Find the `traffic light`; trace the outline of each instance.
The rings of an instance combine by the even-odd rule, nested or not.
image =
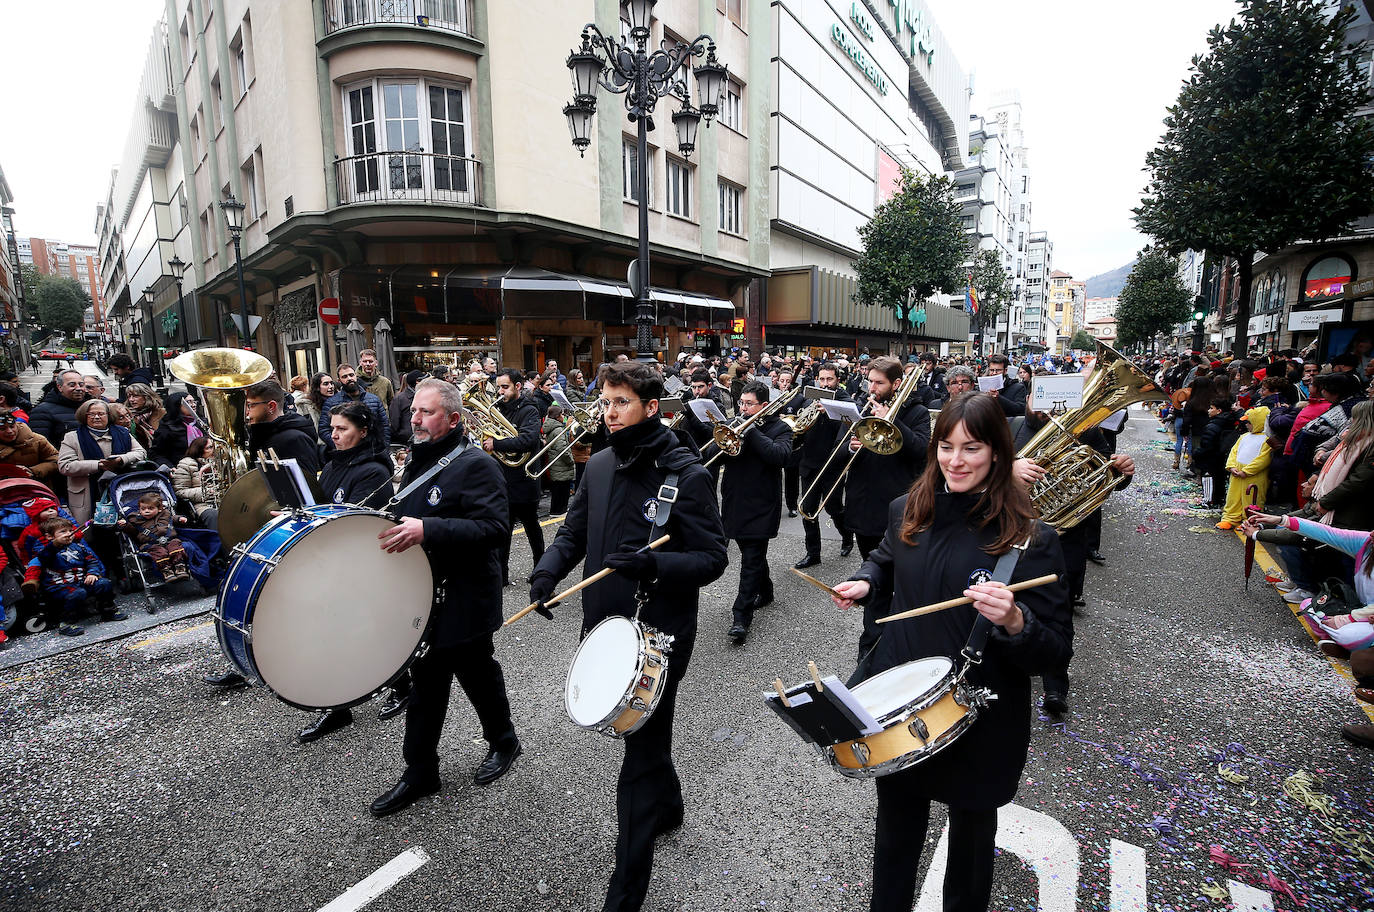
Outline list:
[[[1193,318],[1195,322],[1200,322],[1204,321],[1206,315],[1204,310],[1198,309],[1193,312]]]

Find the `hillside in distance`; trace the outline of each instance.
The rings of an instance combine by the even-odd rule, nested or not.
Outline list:
[[[1135,264],[1134,260],[1114,270],[1091,277],[1086,282],[1086,297],[1113,297],[1119,294],[1129,273]]]

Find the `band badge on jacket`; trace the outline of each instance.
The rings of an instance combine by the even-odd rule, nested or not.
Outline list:
[[[975,570],[970,574],[968,586],[983,585],[993,581],[993,573],[989,570],[980,568]]]
[[[333,495],[333,502],[336,504],[341,504],[344,500],[344,489],[340,486]]]
[[[651,524],[655,522],[659,506],[659,501],[655,498],[647,498],[642,507],[642,514],[646,520]]]
[[[439,486],[435,484],[429,491],[427,495],[427,502],[432,506],[436,506],[439,504],[441,497],[441,490]]]

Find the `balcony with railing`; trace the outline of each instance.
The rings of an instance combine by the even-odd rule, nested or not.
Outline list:
[[[481,193],[481,162],[473,158],[408,151],[404,152],[382,152],[344,157],[335,161],[335,178],[339,205],[390,203],[424,203],[479,207],[483,205]]]
[[[472,26],[473,21],[472,0],[325,0],[324,32],[328,35],[347,29],[371,26],[421,28],[433,29],[473,37]]]

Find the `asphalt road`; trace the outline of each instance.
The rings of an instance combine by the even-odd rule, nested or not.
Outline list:
[[[378,722],[373,705],[356,710],[356,723],[310,746],[294,740],[307,717],[260,689],[219,694],[199,682],[201,674],[221,668],[208,616],[135,615],[126,634],[1,669],[0,908],[20,910],[293,910],[322,908],[380,869],[419,864],[380,892],[367,909],[599,909],[610,865],[620,745],[567,723],[560,691],[577,636],[576,604],[568,604],[549,622],[533,615],[496,638],[525,752],[507,778],[481,789],[470,778],[485,752],[472,708],[456,691],[442,745],[444,792],[390,819],[373,820],[366,806],[399,775],[402,720]],[[1243,590],[1240,543],[1191,510],[1148,419],[1140,419],[1121,440],[1143,465],[1136,484],[1109,502],[1104,532],[1107,566],[1091,570],[1087,609],[1078,622],[1071,716],[1062,725],[1039,719],[1020,796],[1003,814],[994,910],[1222,910],[1229,900],[1242,909],[1366,910],[1374,906],[1373,754],[1340,740],[1340,723],[1365,719],[1344,678],[1314,647],[1281,600],[1258,578]],[[699,639],[679,700],[675,752],[688,803],[686,825],[660,841],[647,909],[854,910],[868,905],[874,800],[872,786],[838,777],[765,708],[759,693],[776,676],[799,681],[809,660],[844,676],[852,666],[859,622],[782,570],[803,554],[799,522],[787,519],[770,552],[780,601],[759,614],[747,645],[734,649],[725,638],[738,565],[703,598]],[[842,561],[831,539],[817,576],[838,581],[858,566],[858,555]],[[924,878],[944,819],[938,811],[920,863]],[[529,547],[518,537],[513,550],[521,579],[529,567]],[[939,909],[934,885],[923,892],[920,909]],[[522,606],[525,593],[510,589],[507,614]],[[187,598],[182,612],[207,607]]]

